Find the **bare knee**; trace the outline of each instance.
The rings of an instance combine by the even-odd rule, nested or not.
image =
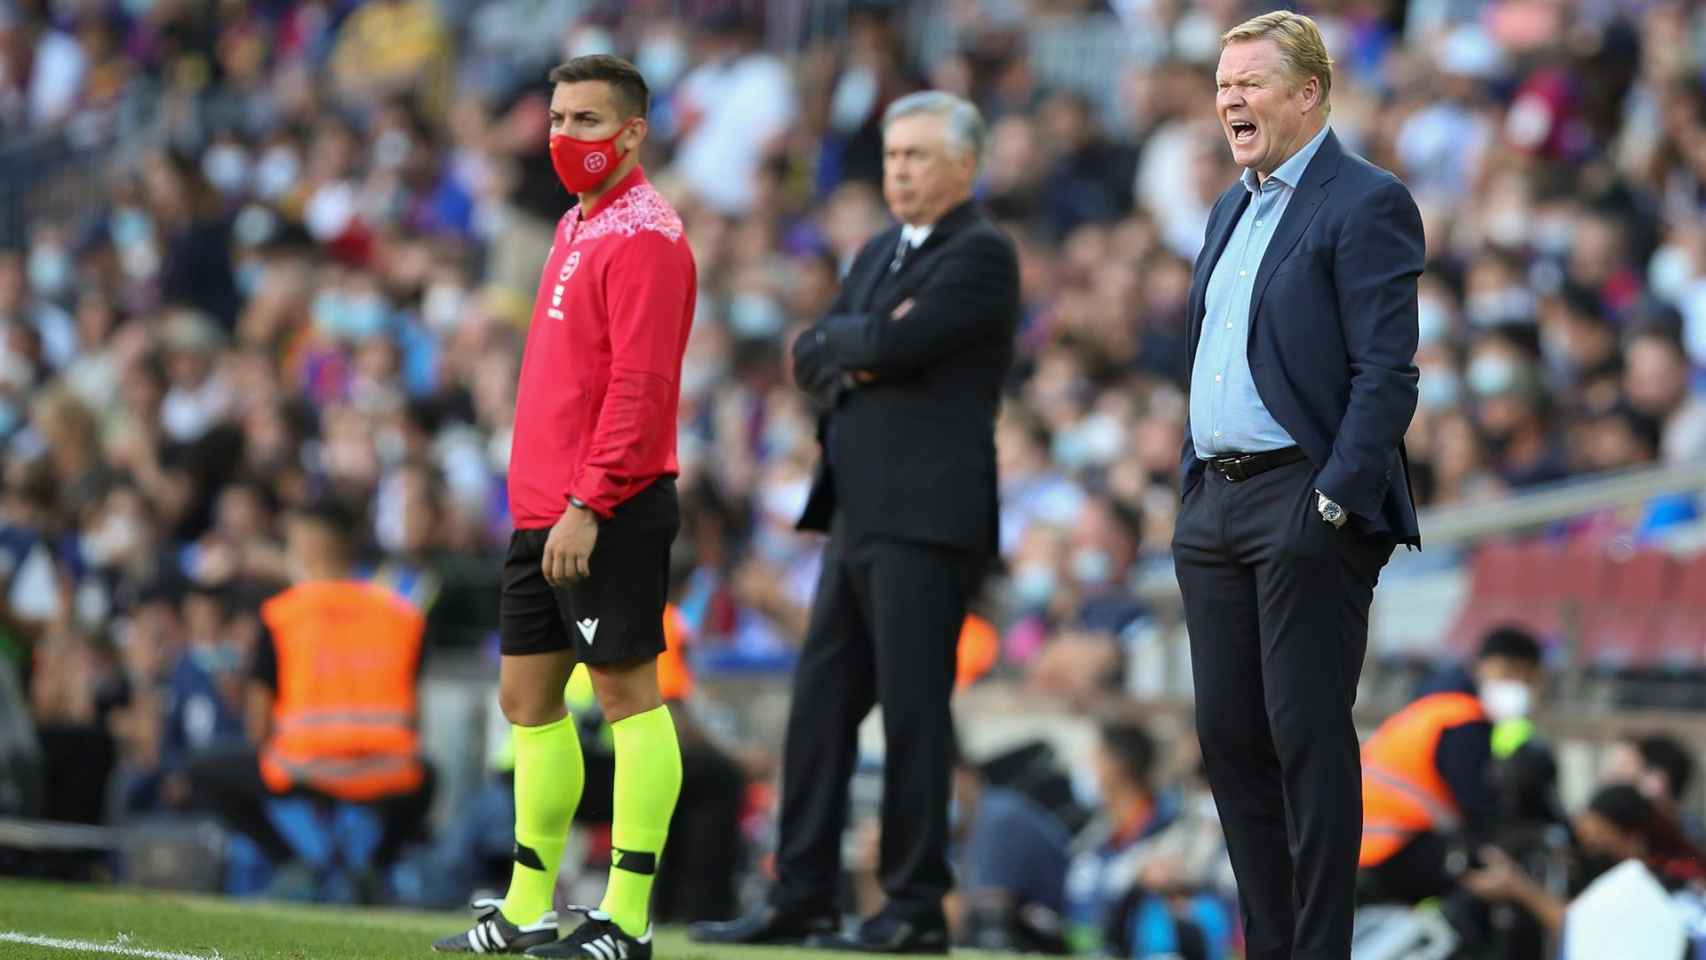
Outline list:
[[[500,688],[499,701],[500,707],[506,719],[514,726],[542,726],[561,720],[567,713],[560,688],[553,696],[541,695],[541,691]]]
[[[513,665],[506,660],[500,676],[499,705],[505,717],[514,726],[541,726],[556,722],[566,715],[563,690],[566,680],[566,668],[557,663],[532,663],[524,665]]]
[[[606,665],[588,665],[592,678],[594,690],[606,721],[612,723],[655,709],[662,705],[654,658],[637,663]]]

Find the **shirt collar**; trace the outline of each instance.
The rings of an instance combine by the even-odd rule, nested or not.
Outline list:
[[[906,241],[913,250],[923,244],[934,230],[934,224],[919,226],[907,224],[902,227],[902,240]]]
[[[1270,174],[1270,178],[1293,190],[1297,188],[1310,162],[1318,151],[1330,128],[1324,124],[1322,129],[1298,151],[1284,162]],[[1254,169],[1246,168],[1242,175],[1242,181],[1247,190],[1253,194],[1259,190],[1261,185]]]
[[[636,164],[634,168],[600,198],[596,207],[590,210],[582,209],[581,214],[582,222],[594,218],[608,209],[620,198],[639,185],[648,182],[642,165]]]

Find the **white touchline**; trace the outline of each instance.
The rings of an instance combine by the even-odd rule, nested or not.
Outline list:
[[[81,940],[62,939],[26,934],[13,931],[0,931],[0,941],[64,950],[74,950],[153,960],[212,960],[211,956],[135,948],[109,943]]]

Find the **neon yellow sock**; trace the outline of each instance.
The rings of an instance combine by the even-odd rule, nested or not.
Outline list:
[[[635,937],[643,936],[649,924],[650,895],[682,780],[681,758],[675,727],[667,707],[662,706],[611,724],[615,749],[612,842],[612,866],[602,908],[624,932]]]
[[[512,878],[501,909],[506,919],[517,925],[531,924],[552,907],[555,882],[570,824],[581,798],[586,776],[576,724],[572,715],[550,724],[534,727],[512,726],[515,758],[515,857]]]

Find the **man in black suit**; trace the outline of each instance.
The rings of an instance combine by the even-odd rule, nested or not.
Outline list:
[[[952,692],[957,641],[969,600],[998,541],[994,420],[1012,355],[1020,287],[1014,246],[970,200],[986,132],[975,106],[944,92],[924,92],[896,100],[884,118],[884,193],[898,224],[862,248],[829,314],[795,340],[795,380],[821,404],[819,435],[824,455],[799,527],[830,533],[823,569],[795,681],[785,749],[777,883],[766,907],[731,923],[699,926],[693,936],[711,942],[797,943],[894,953],[945,953],[948,939],[940,901],[952,883],[947,857]],[[887,745],[879,873],[888,905],[851,935],[838,938],[835,899],[858,724],[880,702]]]
[[[1204,760],[1238,880],[1250,960],[1349,960],[1361,819],[1359,751],[1351,712],[1367,640],[1367,618],[1377,577],[1397,542],[1420,546],[1403,441],[1417,401],[1417,284],[1424,258],[1421,220],[1409,192],[1395,176],[1344,150],[1326,124],[1333,71],[1321,34],[1309,18],[1283,10],[1256,18],[1226,33],[1217,73],[1219,117],[1243,176],[1214,205],[1190,293],[1190,402],[1182,460],[1182,495],[1173,546],[1192,650],[1197,721]]]

